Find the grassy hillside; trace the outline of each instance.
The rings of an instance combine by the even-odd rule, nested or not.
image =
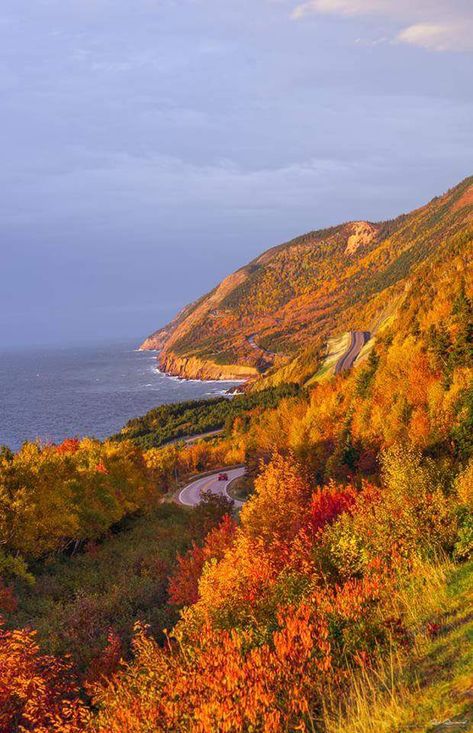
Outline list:
[[[175,321],[148,339],[144,347],[163,349],[160,358],[164,369],[186,376],[202,376],[206,365],[210,372],[229,376],[237,367],[247,370],[246,376],[285,364],[304,349],[323,350],[328,338],[352,329],[376,331],[405,291],[416,268],[443,247],[446,239],[469,228],[473,220],[473,178],[468,178],[449,192],[410,214],[382,223],[354,222],[311,233],[269,250],[229,277],[210,293],[184,310]]]
[[[108,644],[111,632],[118,643],[118,653],[126,655],[135,622],[139,620],[146,623],[156,638],[163,639],[163,629],[172,627],[178,619],[177,608],[169,603],[169,577],[176,569],[178,555],[186,552],[194,542],[202,541],[209,530],[218,525],[222,517],[228,510],[228,504],[208,501],[193,513],[172,503],[166,503],[144,513],[130,516],[97,542],[88,542],[83,551],[73,555],[50,556],[46,562],[37,562],[30,565],[34,581],[17,579],[15,586],[17,605],[8,616],[8,626],[13,627],[29,626],[37,631],[43,649],[55,655],[71,655],[75,665],[81,672],[87,673],[102,656]]]
[[[406,595],[411,605],[411,629],[416,635],[415,650],[411,657],[392,652],[373,672],[354,673],[350,683],[351,691],[343,707],[328,704],[325,713],[325,728],[328,733],[400,733],[408,730],[414,733],[445,733],[452,730],[473,731],[473,620],[471,611],[473,606],[473,562],[456,569],[448,564],[424,568],[423,582],[425,590],[429,590],[429,598],[414,597],[411,588]]]
[[[0,450],[0,609],[8,624],[0,633],[0,730],[42,733],[271,733],[429,733],[471,729],[472,720],[473,402],[473,240],[470,224],[472,187],[469,182],[417,212],[392,222],[376,244],[364,228],[345,247],[343,256],[354,257],[365,246],[364,266],[353,259],[352,288],[338,304],[340,320],[359,326],[370,317],[377,331],[357,368],[332,376],[326,367],[344,344],[331,336],[328,352],[319,340],[306,338],[310,322],[292,359],[269,368],[254,390],[233,399],[164,406],[132,421],[114,441],[66,441],[60,446],[25,445],[17,454]],[[210,496],[195,511],[155,505],[198,471],[243,463],[249,468],[243,491],[250,496],[236,518],[225,498]],[[248,280],[258,289],[258,267],[253,273],[239,275],[210,298],[229,297]],[[225,424],[225,431],[209,440],[184,445],[175,438]],[[367,270],[377,289],[358,308],[350,303]],[[291,252],[292,244],[270,251],[257,265],[263,270]],[[342,293],[347,284],[333,272],[326,291]],[[248,331],[250,349],[262,348],[258,331]],[[294,322],[304,314],[290,300],[279,309],[293,306]],[[181,316],[181,324],[198,312],[204,301]],[[330,230],[334,248],[341,230]],[[306,387],[290,385],[296,376]]]

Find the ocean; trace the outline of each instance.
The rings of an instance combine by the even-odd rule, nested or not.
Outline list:
[[[20,349],[0,352],[0,443],[16,451],[26,439],[57,443],[68,437],[94,436],[103,439],[116,432],[129,420],[161,404],[224,394],[235,382],[203,382],[170,378],[157,370],[156,353],[136,351],[136,344],[125,342],[106,345]]]

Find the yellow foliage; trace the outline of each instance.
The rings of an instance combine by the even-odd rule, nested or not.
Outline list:
[[[455,486],[460,503],[471,511],[473,512],[473,459],[472,459],[462,473],[457,477]]]

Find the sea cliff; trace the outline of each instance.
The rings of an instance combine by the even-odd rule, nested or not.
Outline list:
[[[180,378],[207,380],[244,380],[256,377],[258,373],[257,369],[251,366],[218,364],[211,361],[200,359],[196,357],[181,357],[169,352],[158,355],[158,361],[160,369],[168,375],[182,377]]]

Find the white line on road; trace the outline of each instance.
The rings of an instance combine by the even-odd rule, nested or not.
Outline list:
[[[234,479],[244,475],[246,471],[246,467],[242,467],[234,469],[224,469],[209,476],[197,479],[189,484],[180,491],[178,497],[178,502],[186,506],[197,506],[200,502],[203,491],[209,491],[214,494],[224,496],[235,503],[237,507],[243,506],[243,502],[233,499],[228,492],[228,486]],[[218,478],[221,473],[225,473],[229,476],[227,481],[219,481]]]

